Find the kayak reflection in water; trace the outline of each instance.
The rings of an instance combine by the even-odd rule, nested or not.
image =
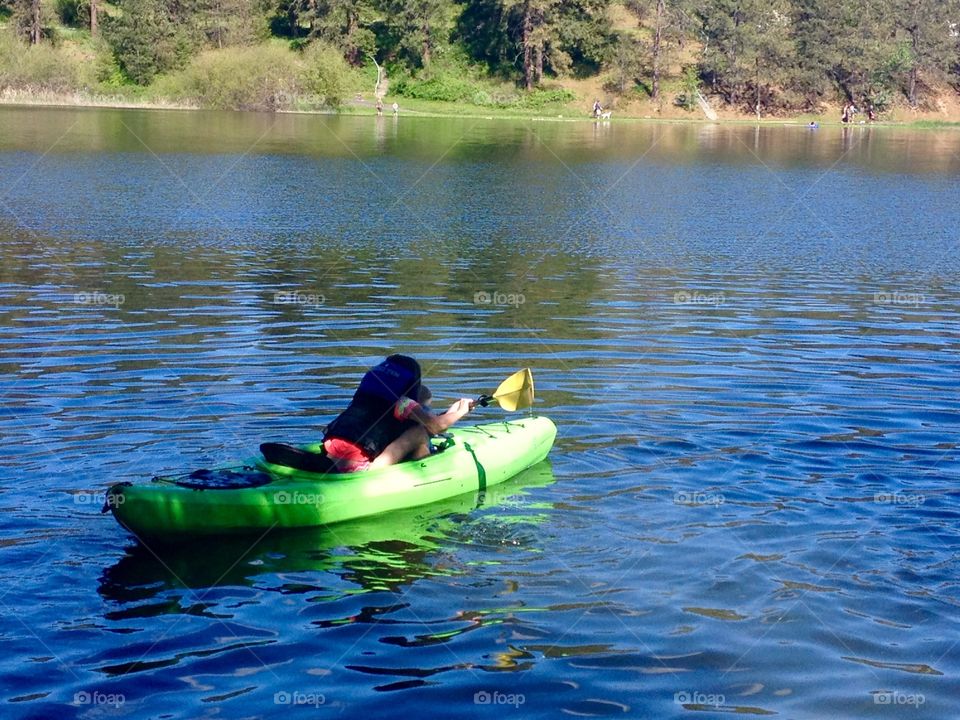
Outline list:
[[[332,461],[336,472],[354,472],[385,467],[406,460],[421,459],[430,455],[429,436],[444,432],[473,409],[474,401],[467,398],[458,399],[444,414],[436,415],[429,411],[430,391],[421,381],[421,369],[416,360],[408,356],[393,354],[366,373],[347,408],[328,426],[323,443],[327,458]]]

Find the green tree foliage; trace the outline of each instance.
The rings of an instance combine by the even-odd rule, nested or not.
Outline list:
[[[458,23],[457,34],[473,57],[501,71],[512,66],[519,70],[524,86],[529,90],[541,83],[546,70],[560,76],[570,71],[575,62],[599,65],[603,58],[610,36],[605,10],[610,2],[606,0],[465,0],[465,7]]]
[[[145,86],[190,67],[200,101],[226,106],[270,106],[263,98],[294,89],[302,96],[341,98],[354,72],[339,63],[362,66],[372,57],[391,71],[391,87],[410,96],[517,107],[526,102],[554,103],[540,86],[546,77],[589,76],[604,70],[607,91],[627,94],[641,82],[655,100],[669,90],[675,101],[690,107],[698,82],[731,104],[759,115],[841,101],[881,109],[899,100],[918,106],[946,87],[960,85],[960,0],[111,0],[0,0],[0,16],[24,45],[55,47],[55,41],[79,36],[58,31],[58,23],[95,32],[101,23],[104,37],[80,53],[63,53],[64,62],[85,62],[93,68],[74,75],[114,86],[131,81]],[[287,65],[270,49],[260,59],[271,72],[295,72],[296,77],[269,82],[256,68],[256,53],[231,53],[221,62],[205,51],[257,50],[274,45],[294,58]],[[236,86],[230,73],[249,73],[265,86],[256,91]],[[53,66],[42,52],[29,56],[40,77]],[[222,98],[209,85],[223,82]],[[289,39],[293,55],[275,38]],[[20,63],[17,78],[30,76]],[[491,74],[502,84],[495,91]]]
[[[197,34],[195,38],[207,47],[218,48],[252,44],[268,34],[266,15],[266,8],[260,0],[192,0],[184,5],[191,23],[196,28]]]
[[[651,79],[650,94],[652,99],[657,100],[660,94],[660,80],[665,68],[673,59],[676,51],[684,46],[685,42],[697,29],[696,14],[699,4],[698,0],[626,0],[625,5],[637,18],[640,23],[650,27],[651,37],[646,46],[645,61],[649,69]]]
[[[8,0],[5,10],[10,14],[14,31],[17,36],[25,39],[32,45],[39,44],[44,35],[44,27],[47,20],[44,5],[38,0]]]
[[[904,69],[906,77],[904,90],[911,105],[918,105],[918,83],[922,72],[937,72],[952,67],[958,62],[960,45],[956,33],[960,16],[960,2],[956,0],[894,0],[894,15],[898,35],[908,52]]]
[[[182,65],[193,51],[195,31],[182,22],[182,8],[174,7],[165,0],[121,0],[120,7],[121,13],[105,22],[105,35],[113,50],[119,66],[126,76],[139,85],[147,85],[159,74]]]
[[[402,61],[410,68],[425,68],[429,66],[437,48],[448,42],[452,26],[450,21],[452,5],[448,0],[381,0],[378,5],[383,14],[379,46],[385,49],[390,59]]]
[[[644,47],[642,43],[631,35],[623,33],[616,33],[613,38],[608,51],[605,67],[609,69],[612,75],[612,79],[606,88],[620,95],[625,94],[634,84],[636,80],[642,74],[643,66]]]
[[[794,76],[797,87],[803,91],[810,103],[821,98],[832,99],[838,89],[845,99],[854,100],[862,97],[895,52],[889,8],[889,0],[861,0],[857,3],[839,2],[832,0],[793,0],[794,9],[796,68]]]
[[[307,10],[301,14],[301,19],[306,20],[310,27],[309,35],[340,49],[347,60],[354,65],[360,65],[366,57],[377,52],[376,37],[371,27],[379,21],[380,12],[371,0],[310,0]]]
[[[787,73],[793,54],[789,0],[715,0],[702,8],[700,13],[706,46],[703,55],[702,70],[715,91],[721,93],[728,102],[751,108],[759,117],[765,109],[771,109],[776,105],[778,92],[782,90],[789,77]]]

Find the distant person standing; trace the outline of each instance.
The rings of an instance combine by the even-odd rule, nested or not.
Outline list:
[[[377,116],[382,116],[383,112],[383,103],[382,98],[378,97],[376,103],[376,112]]]
[[[398,115],[399,111],[399,106],[397,102],[392,103],[392,109],[394,116]]]
[[[603,111],[602,105],[598,99],[595,99],[593,106],[593,115],[595,118],[599,118]]]

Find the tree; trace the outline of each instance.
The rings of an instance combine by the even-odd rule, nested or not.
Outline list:
[[[899,35],[904,36],[909,50],[905,93],[911,106],[916,107],[918,103],[917,90],[920,71],[949,71],[958,58],[958,43],[950,23],[960,16],[960,3],[955,0],[896,0],[894,14]]]
[[[40,0],[31,0],[30,4],[29,35],[30,43],[34,45],[39,44],[42,36],[41,9],[41,5]]]
[[[669,48],[673,46],[682,47],[684,41],[694,28],[695,24],[693,15],[695,8],[694,0],[627,0],[626,6],[637,18],[639,24],[644,25],[649,19],[652,35],[649,54],[651,71],[651,82],[650,97],[655,100],[659,99],[661,75],[670,58]]]
[[[610,47],[606,64],[612,70],[614,78],[611,89],[622,95],[627,92],[628,87],[632,86],[636,78],[640,75],[642,48],[638,40],[627,34],[616,34]]]
[[[379,19],[379,12],[375,7],[372,0],[308,0],[309,4],[302,16],[309,24],[311,37],[319,39],[340,49],[351,64],[360,65],[366,56],[376,52],[376,38],[370,27]]]
[[[576,64],[587,62],[598,65],[602,59],[608,40],[605,12],[609,0],[465,0],[465,7],[457,26],[457,37],[474,57],[485,60],[495,72],[518,64],[523,84],[528,90],[540,84],[547,70],[561,76]]]
[[[775,98],[789,79],[788,72],[795,59],[794,47],[790,35],[791,24],[789,0],[715,0],[701,10],[705,43],[702,64],[703,74],[729,103],[749,106],[759,118],[764,110],[775,106]]]
[[[407,61],[413,67],[428,67],[439,43],[448,40],[450,31],[448,18],[451,7],[449,0],[380,0],[380,8],[384,15],[383,24],[383,47],[390,55],[397,54]]]
[[[193,47],[186,28],[177,16],[182,9],[170,7],[165,0],[122,0],[120,7],[122,13],[105,24],[105,34],[121,69],[130,79],[139,84],[145,85],[150,83],[156,75],[181,65],[189,55]]]
[[[8,5],[12,20],[14,31],[19,37],[24,38],[32,45],[39,44],[43,36],[43,12],[40,0],[11,0]]]
[[[252,44],[256,40],[259,28],[266,29],[266,20],[264,11],[258,0],[192,0],[193,6],[186,5],[182,23],[199,31],[195,41],[218,49],[238,45]]]
[[[793,0],[794,39],[796,47],[795,84],[805,94],[808,104],[838,88],[846,99],[853,101],[863,96],[896,51],[892,25],[891,0],[860,0],[856,3],[827,0]]]
[[[544,55],[549,36],[548,15],[557,3],[557,0],[522,0],[514,5],[514,10],[519,16],[519,22],[520,46],[523,58],[523,73],[525,89],[530,90],[541,82],[543,73]]]

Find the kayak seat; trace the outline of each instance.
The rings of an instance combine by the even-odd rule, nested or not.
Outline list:
[[[227,468],[215,469],[200,469],[176,480],[175,484],[181,487],[198,490],[220,490],[243,489],[263,486],[272,482],[272,478],[267,474],[246,466],[241,469],[231,469]]]
[[[273,464],[281,465],[302,471],[318,473],[332,473],[336,471],[334,462],[324,454],[311,452],[288,444],[269,442],[260,445],[260,450],[266,461]]]

